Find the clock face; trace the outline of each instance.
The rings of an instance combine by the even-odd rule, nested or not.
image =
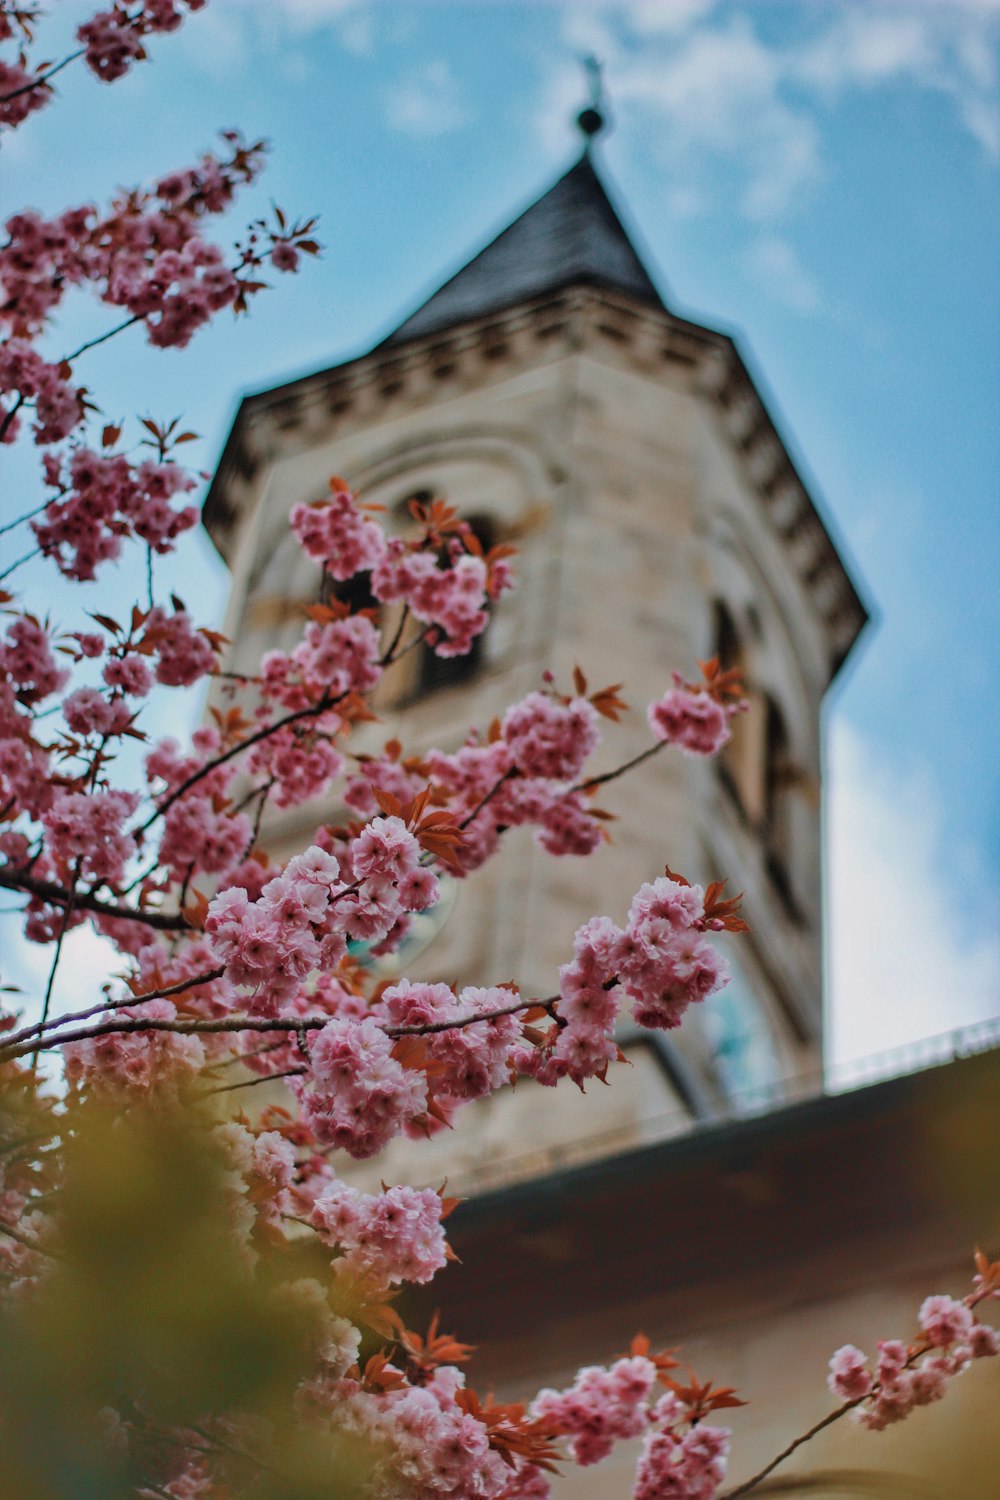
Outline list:
[[[413,914],[409,932],[393,953],[374,957],[370,955],[370,944],[365,941],[350,942],[348,946],[349,955],[379,979],[389,979],[404,973],[408,965],[429,946],[441,929],[451,912],[456,900],[457,882],[447,873],[439,875],[440,896],[436,904],[425,911]]]

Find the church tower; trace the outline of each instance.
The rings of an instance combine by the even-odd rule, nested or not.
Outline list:
[[[555,859],[535,848],[527,829],[506,834],[503,852],[467,883],[454,885],[400,960],[407,975],[487,984],[515,978],[529,993],[550,994],[578,924],[597,911],[621,920],[634,889],[670,866],[701,882],[721,876],[744,895],[751,932],[725,945],[733,983],[671,1034],[624,1035],[630,1067],[612,1070],[612,1088],[540,1098],[533,1084],[481,1104],[473,1126],[421,1146],[412,1171],[428,1181],[440,1165],[460,1192],[528,1176],[563,1160],[610,1153],[711,1119],[767,1107],[789,1078],[822,1080],[822,698],[866,622],[866,609],[732,337],[673,312],[641,259],[596,167],[591,139],[602,123],[594,109],[580,116],[587,146],[565,174],[367,355],[243,399],[209,495],[204,520],[233,577],[226,632],[234,642],[232,668],[251,671],[265,649],[291,644],[320,579],[287,530],[292,506],[321,497],[335,472],[405,529],[408,499],[442,494],[488,542],[513,542],[518,589],[499,604],[477,651],[453,662],[413,652],[381,684],[371,748],[396,734],[410,753],[457,746],[470,725],[483,726],[552,671],[563,688],[578,663],[594,688],[621,681],[632,712],[607,732],[598,771],[620,764],[651,744],[644,707],[666,690],[673,667],[690,676],[712,654],[744,671],[752,705],[717,764],[666,752],[609,787],[601,802],[616,815],[610,845],[588,860]],[[290,847],[336,807],[310,807],[264,831],[274,847]],[[379,1161],[379,1172],[405,1176],[405,1163]]]

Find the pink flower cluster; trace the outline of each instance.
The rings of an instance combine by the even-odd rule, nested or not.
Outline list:
[[[214,797],[204,794],[200,786],[173,803],[165,815],[159,850],[159,861],[175,878],[183,881],[195,867],[204,872],[217,875],[227,872],[248,852],[252,839],[252,825],[246,813],[235,812],[227,806],[218,806]]]
[[[426,1108],[426,1076],[422,1071],[407,1069],[392,1056],[393,1042],[371,1017],[360,1020],[340,1019],[329,1022],[310,1045],[310,1081],[294,1081],[303,1116],[320,1146],[340,1147],[358,1159],[374,1156],[402,1129],[403,1125],[424,1115]]]
[[[559,781],[573,780],[579,775],[586,760],[596,747],[600,739],[597,711],[587,700],[579,697],[565,704],[552,695],[535,691],[507,710],[502,723],[502,738],[509,747],[514,764],[524,776]]]
[[[322,1240],[342,1251],[349,1265],[385,1286],[400,1282],[425,1283],[446,1264],[447,1245],[441,1221],[442,1199],[435,1190],[396,1186],[375,1195],[366,1194],[335,1180],[315,1201],[309,1219]]]
[[[569,1437],[572,1457],[581,1467],[597,1463],[610,1453],[616,1441],[638,1437],[646,1432],[649,1421],[648,1399],[656,1379],[656,1366],[651,1360],[640,1355],[618,1359],[611,1367],[591,1366],[580,1370],[572,1386],[562,1391],[543,1389],[531,1404],[531,1416],[546,1419]]]
[[[131,721],[131,710],[121,697],[108,697],[97,688],[78,688],[66,697],[62,706],[63,716],[68,727],[76,734],[87,737],[92,735],[106,739],[121,734]]]
[[[251,902],[245,889],[238,886],[218,893],[210,904],[204,929],[218,958],[223,961],[229,981],[252,989],[251,1011],[276,1015],[281,1005],[316,967],[335,967],[344,954],[346,944],[330,898],[344,889],[337,860],[314,845],[301,854],[291,859],[282,874],[267,882],[258,900]],[[185,800],[175,803],[174,808],[184,808]]]
[[[190,614],[184,609],[175,609],[171,614],[156,606],[147,613],[143,630],[143,647],[156,655],[155,678],[161,685],[186,688],[210,673],[215,665],[215,651],[209,638],[204,632],[193,627]]]
[[[14,619],[0,644],[0,672],[13,689],[13,694],[22,705],[34,707],[64,686],[69,677],[69,672],[57,664],[50,644],[49,633],[32,615],[22,614]]]
[[[351,990],[332,973],[318,975],[282,1005],[282,1014],[289,1017],[314,1017],[326,1015],[332,1018],[359,1021],[369,1015],[368,1003],[364,996]],[[287,1041],[272,1040],[263,1049],[251,1041],[244,1055],[247,1067],[262,1075],[293,1072],[303,1066],[303,1056],[294,1033],[289,1033]]]
[[[618,1053],[614,1030],[623,990],[632,1000],[636,1023],[656,1030],[677,1027],[690,1004],[701,1002],[728,982],[724,963],[705,936],[706,921],[703,889],[663,877],[641,887],[633,900],[624,929],[606,917],[592,917],[574,936],[574,959],[560,969],[559,1028],[544,1048],[521,1056],[519,1066],[543,1084],[551,1085],[567,1075],[579,1083],[602,1073]]]
[[[50,806],[55,795],[55,788],[50,778],[48,752],[32,738],[24,721],[27,716],[13,712],[0,712],[0,741],[0,803],[17,807],[30,817],[37,818]],[[0,682],[0,710],[6,710],[13,695],[5,691],[8,685]],[[0,834],[0,840],[7,841],[24,838],[22,834]],[[17,858],[11,862],[22,863],[27,861],[27,843],[23,859]],[[12,851],[3,846],[2,851],[9,856]]]
[[[136,851],[135,838],[122,827],[138,805],[139,794],[116,790],[93,792],[64,792],[55,797],[41,819],[46,832],[48,853],[66,871],[78,866],[80,879],[97,884],[117,885],[123,881],[128,862]]]
[[[41,516],[30,524],[43,554],[55,561],[63,575],[78,581],[92,580],[100,563],[119,557],[122,535],[134,535],[158,553],[170,552],[177,537],[197,523],[198,511],[193,505],[176,509],[172,503],[194,487],[194,479],[177,465],[147,460],[133,467],[123,455],[105,456],[80,447],[71,454],[66,477],[57,462],[48,466],[48,482],[60,490],[60,498],[52,499]]]
[[[637,1469],[633,1500],[712,1500],[726,1475],[730,1434],[728,1430],[699,1422],[681,1430],[686,1421],[685,1409],[673,1394],[668,1393],[656,1404],[651,1415],[652,1425],[644,1438],[642,1454]]]
[[[702,1002],[727,984],[729,975],[723,960],[705,937],[706,924],[703,888],[684,884],[662,876],[653,883],[643,885],[632,901],[622,939],[615,953],[615,969],[633,1003],[633,1016],[638,1024],[659,1030],[677,1027],[690,1004]]]
[[[485,606],[488,599],[489,571],[483,558],[465,553],[460,542],[452,542],[443,559],[428,551],[411,551],[398,537],[388,540],[383,556],[372,571],[372,591],[384,604],[405,601],[416,619],[434,628],[427,638],[436,654],[443,657],[465,656],[471,649],[474,639],[486,628],[488,617]]]
[[[115,4],[111,10],[97,13],[77,30],[78,40],[85,46],[85,63],[102,82],[112,82],[124,75],[134,62],[147,57],[140,38],[147,33],[173,30],[182,23],[183,13],[179,8],[180,0],[146,0],[137,13],[130,14],[124,4]],[[183,0],[188,9],[194,12],[202,8],[207,0]]]
[[[324,698],[340,697],[348,692],[366,693],[376,685],[382,673],[379,661],[381,646],[379,633],[368,616],[355,615],[322,624],[314,620],[307,624],[303,639],[290,655],[276,650],[268,652],[262,660],[260,674],[262,692],[267,702],[277,703],[291,712],[306,708]]]
[[[235,869],[247,854],[254,833],[248,815],[232,807],[226,792],[239,767],[231,760],[205,773],[205,768],[218,756],[223,743],[216,727],[208,725],[198,728],[193,737],[194,754],[182,755],[175,741],[168,739],[158,742],[145,756],[145,774],[150,785],[162,781],[172,795],[188,778],[200,774],[200,779],[182,796],[174,799],[164,814],[158,861],[182,882],[192,870],[199,869],[224,878],[224,883],[243,886],[245,882],[236,879]],[[125,660],[144,665],[142,657],[130,657]],[[261,867],[254,862],[252,869],[260,873]],[[260,887],[252,893],[255,898],[260,896]]]
[[[196,1036],[166,1031],[111,1033],[67,1044],[62,1049],[67,1080],[70,1084],[98,1094],[127,1090],[145,1093],[189,1079],[204,1063],[204,1047]],[[115,1014],[125,1019],[176,1020],[176,1007],[168,1000],[145,1001],[141,1006],[120,1008]]]
[[[212,1133],[213,1140],[221,1146],[239,1177],[240,1188],[252,1207],[256,1221],[274,1228],[280,1227],[282,1214],[289,1212],[292,1206],[291,1193],[296,1171],[295,1151],[291,1142],[278,1132],[267,1130],[253,1131],[234,1121],[217,1126]]]
[[[152,193],[135,191],[121,195],[103,218],[91,204],[70,210],[49,222],[30,210],[7,219],[8,242],[0,248],[0,316],[19,338],[39,334],[46,319],[70,287],[91,282],[104,303],[122,308],[145,322],[150,341],[161,346],[186,344],[194,331],[220,309],[234,304],[242,285],[224,262],[220,250],[202,237],[198,226],[205,215],[219,213],[231,203],[238,184],[252,181],[262,166],[261,148],[245,148],[232,132],[224,136],[232,151],[226,160],[206,155],[198,167],[163,180]],[[113,40],[107,30],[101,33],[111,46]]]
[[[424,544],[409,546],[398,538],[386,540],[380,527],[360,508],[351,492],[337,480],[331,482],[332,498],[314,504],[295,506],[291,513],[291,526],[305,551],[339,582],[370,571],[372,593],[382,604],[405,603],[415,618],[431,628],[428,639],[439,656],[466,655],[488,622],[487,603],[512,585],[508,567],[489,567],[484,559],[466,550],[463,540],[456,536],[437,551]]]
[[[729,718],[735,710],[724,706],[706,692],[692,690],[683,684],[683,679],[675,673],[676,687],[668,691],[663,698],[649,705],[647,718],[656,739],[676,745],[687,753],[706,757],[716,754],[730,738]]]
[[[482,1015],[488,1018],[421,1037],[430,1065],[429,1089],[434,1099],[448,1107],[485,1096],[503,1086],[510,1078],[515,1056],[519,1054],[523,1028],[520,1014],[494,1015],[519,1001],[516,992],[498,987],[469,987],[457,994],[446,984],[413,983],[404,979],[384,990],[374,1014],[388,1027],[417,1027]]]
[[[375,817],[357,836],[338,848],[344,878],[357,887],[338,901],[340,919],[349,938],[377,943],[388,935],[403,915],[433,906],[439,897],[439,884],[432,872],[420,864],[420,845],[399,817]]]
[[[512,748],[503,737],[483,746],[474,738],[452,755],[433,750],[424,758],[424,766],[436,785],[449,795],[449,806],[458,822],[465,825],[465,840],[458,851],[459,873],[466,874],[479,867],[496,850],[502,828],[534,824],[538,843],[552,855],[590,855],[604,839],[600,822],[592,816],[583,793],[546,778],[522,775],[515,766]],[[367,779],[375,779],[376,768],[366,767]],[[564,745],[561,754],[570,754]]]
[[[293,725],[274,733],[254,747],[248,758],[248,768],[252,773],[264,776],[271,787],[270,800],[276,807],[285,808],[298,805],[324,794],[343,769],[345,759],[336,749],[327,735],[315,729]]]
[[[34,405],[37,420],[34,429],[36,443],[49,444],[60,441],[69,435],[82,419],[84,412],[82,394],[67,378],[66,367],[47,362],[24,339],[12,339],[0,346],[0,396],[18,396]],[[13,401],[7,408],[0,400],[0,419],[4,430],[3,441],[13,442],[19,432],[17,418],[2,420],[8,411],[12,411]]]
[[[323,565],[333,579],[344,582],[358,573],[372,570],[382,557],[385,549],[383,534],[378,524],[360,510],[352,493],[334,480],[331,484],[331,499],[313,504],[299,504],[292,509],[290,516],[291,528],[308,556]]]
[[[505,1494],[513,1470],[490,1445],[487,1426],[460,1407],[455,1398],[462,1388],[462,1374],[451,1365],[436,1369],[424,1385],[377,1393],[363,1390],[351,1379],[340,1381],[333,1391],[315,1393],[329,1409],[336,1430],[360,1439],[370,1453],[384,1455],[371,1480],[373,1494],[420,1500],[498,1500]]]
[[[292,997],[313,970],[331,970],[344,958],[347,938],[377,943],[386,938],[409,912],[422,909],[437,899],[438,884],[433,874],[419,865],[419,844],[399,818],[376,818],[339,849],[339,858],[315,845],[290,861],[281,875],[267,882],[256,902],[240,887],[220,892],[210,904],[205,930],[231,982],[252,989],[251,1009],[273,1015]],[[189,805],[186,797],[175,802],[167,817]]]
[[[31,113],[47,104],[51,96],[51,86],[44,84],[31,88],[33,77],[20,62],[16,63],[0,60],[0,126],[16,127],[22,123]],[[7,25],[5,18],[0,13],[0,27]],[[4,39],[4,34],[0,31],[0,40]]]
[[[872,1430],[879,1430],[906,1417],[915,1407],[931,1403],[944,1396],[949,1380],[964,1371],[973,1359],[1000,1354],[1000,1339],[994,1329],[976,1319],[968,1304],[942,1294],[926,1298],[918,1313],[924,1340],[910,1347],[898,1340],[880,1340],[874,1373],[862,1351],[850,1344],[838,1349],[830,1359],[828,1383],[832,1392],[844,1400],[858,1402],[854,1415],[858,1422]]]

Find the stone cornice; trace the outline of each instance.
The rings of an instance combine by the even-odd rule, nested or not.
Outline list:
[[[866,624],[869,615],[820,510],[802,476],[732,336],[586,284],[403,345],[381,346],[360,357],[243,399],[204,504],[204,523],[223,556],[229,556],[229,536],[240,509],[253,498],[255,477],[263,463],[380,420],[395,407],[421,405],[486,384],[552,355],[604,346],[647,375],[684,370],[711,407],[794,570],[830,633],[830,675],[834,676]]]

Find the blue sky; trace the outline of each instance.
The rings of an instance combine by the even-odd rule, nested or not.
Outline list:
[[[240,393],[355,354],[373,342],[563,169],[577,150],[571,118],[582,101],[581,52],[602,57],[615,129],[601,144],[602,163],[672,307],[737,334],[876,611],[877,623],[845,673],[829,711],[832,1050],[851,1057],[1000,1011],[1000,957],[995,890],[1000,857],[995,766],[1000,526],[997,519],[1000,160],[1000,4],[995,0],[845,4],[676,1],[585,5],[353,0],[214,0],[176,35],[153,39],[153,61],[110,89],[76,68],[61,75],[61,101],[5,143],[0,165],[2,212],[30,203],[49,213],[195,160],[219,128],[235,124],[274,143],[262,189],[244,201],[233,226],[274,198],[293,213],[320,213],[324,258],[257,300],[249,320],[210,328],[181,353],[149,351],[134,331],[89,355],[86,372],[111,417],[142,411],[184,415],[205,437],[195,461],[213,467]],[[221,615],[226,575],[202,539],[174,578],[204,617]],[[60,350],[107,326],[105,315],[81,304],[62,327]],[[61,0],[52,33],[67,32],[93,7]],[[123,575],[99,586],[105,605],[134,587]],[[8,472],[27,487],[31,468],[14,460]]]

